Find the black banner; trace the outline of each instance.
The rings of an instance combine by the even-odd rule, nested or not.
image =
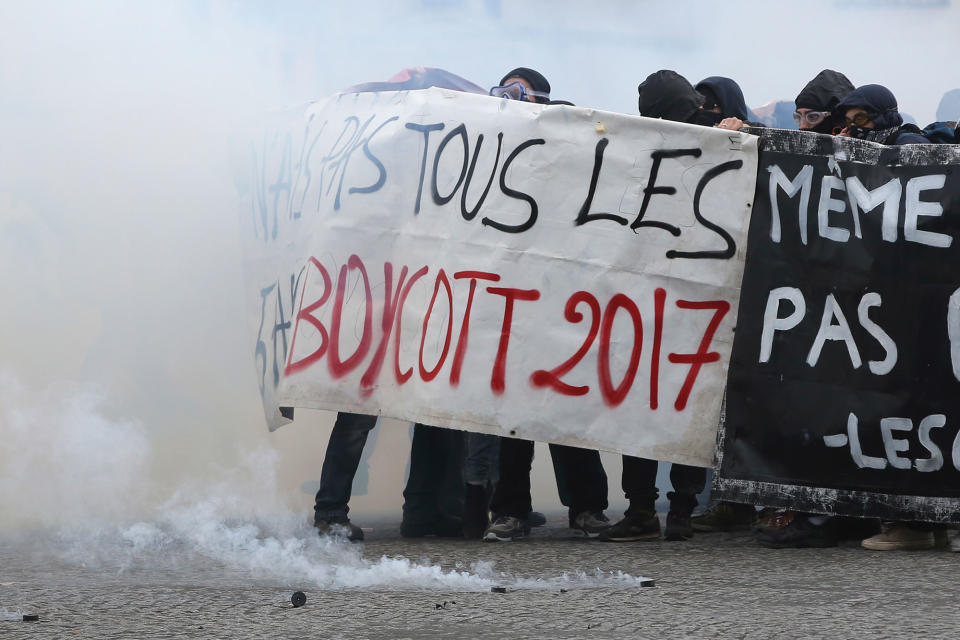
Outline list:
[[[885,147],[849,139],[773,129],[763,135],[737,327],[728,380],[726,414],[721,429],[714,491],[722,499],[814,512],[899,519],[960,523],[960,146]]]

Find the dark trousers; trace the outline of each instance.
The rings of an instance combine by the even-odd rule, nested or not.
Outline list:
[[[654,512],[656,501],[659,495],[656,481],[658,461],[630,456],[623,456],[622,488],[630,504],[626,515],[642,511]],[[697,494],[704,490],[707,470],[703,468],[677,464],[672,464],[670,478],[674,491],[667,494],[670,504],[670,510],[688,516],[697,505]]]
[[[461,521],[464,498],[464,481],[463,476],[465,441],[465,433],[458,430],[435,427],[417,423],[414,428],[408,480],[404,490],[403,521],[409,524],[425,524],[432,525],[442,521]]]
[[[574,515],[586,510],[602,511],[607,508],[607,479],[597,451],[560,445],[551,444],[550,448],[561,501]],[[497,516],[509,516],[525,518],[532,509],[530,487],[530,479],[534,450],[534,441],[511,438],[501,438],[499,469],[499,480],[491,501],[491,511]]]
[[[345,518],[349,510],[348,504],[351,494],[353,480],[360,462],[369,431],[376,425],[377,417],[352,413],[339,412],[331,433],[322,468],[320,486],[315,499],[315,520]]]

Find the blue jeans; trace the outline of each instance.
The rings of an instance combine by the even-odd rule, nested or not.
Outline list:
[[[467,432],[466,437],[466,457],[463,470],[464,479],[465,483],[485,487],[491,487],[497,484],[499,473],[498,465],[500,445],[500,436],[471,432]]]
[[[348,504],[351,494],[353,480],[360,462],[369,431],[377,424],[377,416],[340,412],[331,433],[322,468],[320,486],[315,499],[315,521],[346,518],[349,510]]]

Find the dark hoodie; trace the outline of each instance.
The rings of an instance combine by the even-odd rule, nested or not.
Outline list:
[[[499,82],[502,87],[510,77],[518,77],[522,78],[528,82],[533,90],[549,95],[551,88],[549,83],[543,75],[535,70],[524,67],[519,67],[507,73]],[[547,103],[550,98],[542,98],[538,96],[533,96],[537,103]]]
[[[896,99],[890,90],[881,85],[872,84],[861,86],[850,93],[836,105],[836,110],[845,115],[846,111],[853,108],[860,108],[876,115],[872,118],[874,129],[863,129],[852,125],[849,130],[852,137],[868,140],[888,145],[913,144],[928,144],[928,140],[920,134],[917,126],[903,125],[903,119],[899,113]]]
[[[691,122],[696,115],[704,99],[683,76],[671,70],[660,70],[648,76],[638,87],[638,107],[640,115],[647,117],[656,118],[679,122]]]
[[[747,106],[741,89],[735,81],[729,78],[717,76],[711,76],[701,81],[694,87],[696,91],[704,95],[709,102],[715,102],[721,108],[720,118],[736,117],[743,121],[758,119],[751,114]]]
[[[816,126],[812,131],[829,134],[838,126],[842,127],[844,122],[844,114],[837,112],[837,106],[839,102],[854,90],[854,86],[843,73],[827,69],[822,71],[804,87],[795,100],[796,109],[805,108],[817,111],[830,111],[832,115]]]

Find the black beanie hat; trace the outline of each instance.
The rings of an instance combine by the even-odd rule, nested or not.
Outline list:
[[[638,87],[638,109],[642,116],[657,118],[680,122],[687,122],[697,111],[704,100],[703,95],[696,91],[692,85],[682,76],[671,70],[660,70],[648,76]]]
[[[519,67],[507,73],[499,82],[502,87],[510,77],[518,77],[522,78],[528,82],[533,90],[547,94],[549,94],[551,90],[550,84],[542,74],[532,69],[524,67]]]

